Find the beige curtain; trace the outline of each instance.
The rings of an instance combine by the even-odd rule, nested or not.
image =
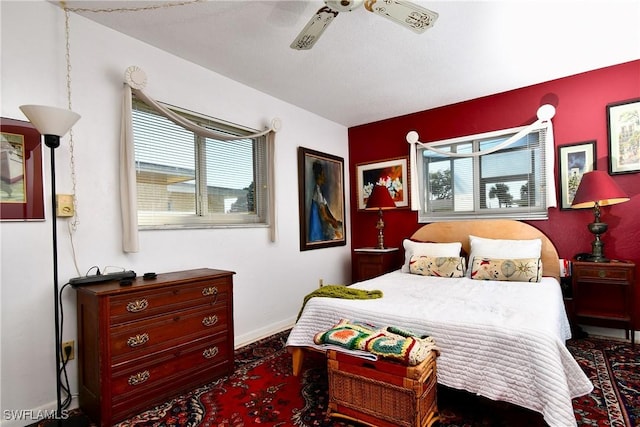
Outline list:
[[[268,178],[269,194],[269,208],[268,217],[270,242],[275,242],[277,234],[276,225],[275,182],[275,134],[280,126],[280,120],[273,119],[268,129],[257,133],[240,137],[235,137],[213,131],[202,127],[175,113],[150,97],[140,89],[136,89],[125,83],[123,92],[121,134],[120,155],[120,177],[121,205],[123,228],[123,251],[130,253],[139,252],[139,244],[137,222],[137,201],[134,144],[131,118],[132,114],[132,94],[163,116],[175,123],[201,136],[214,139],[227,141],[239,139],[254,138],[266,135],[268,148],[269,174]]]

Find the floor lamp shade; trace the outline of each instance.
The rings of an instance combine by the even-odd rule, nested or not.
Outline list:
[[[383,233],[384,225],[382,210],[391,209],[396,207],[395,203],[392,198],[386,186],[382,185],[374,185],[372,192],[367,201],[365,209],[368,210],[378,210],[379,216],[376,227],[378,230],[378,240],[376,248],[379,249],[384,249],[384,237]]]
[[[601,221],[601,216],[600,207],[621,203],[629,200],[628,195],[622,190],[619,187],[610,175],[604,171],[591,171],[583,175],[572,203],[572,208],[593,208],[594,214],[594,221],[587,226],[590,232],[595,235],[595,239],[592,243],[592,253],[586,260],[596,262],[606,262],[610,261],[604,255],[603,249],[604,245],[599,236],[608,230],[608,224]]]
[[[37,105],[24,105],[19,107],[28,119],[42,135],[51,135],[59,137],[64,136],[79,119],[80,115],[70,110],[56,107]]]

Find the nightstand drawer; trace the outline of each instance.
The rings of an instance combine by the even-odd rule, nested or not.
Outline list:
[[[592,267],[582,267],[574,272],[577,280],[587,280],[592,279],[600,281],[601,280],[609,280],[629,282],[630,280],[628,268],[623,268],[609,267],[610,264],[607,264],[607,267],[600,267],[596,265]]]

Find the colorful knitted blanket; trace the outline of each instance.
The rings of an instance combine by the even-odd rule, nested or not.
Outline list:
[[[342,319],[339,323],[329,330],[316,334],[313,341],[317,344],[330,344],[352,350],[368,351],[380,357],[395,360],[407,365],[414,366],[419,364],[427,358],[432,350],[439,354],[439,350],[431,336],[418,336],[409,331],[403,330],[392,326],[383,328],[378,328],[372,325]]]
[[[314,297],[325,297],[349,299],[373,299],[382,298],[383,294],[381,290],[365,290],[353,288],[342,285],[327,285],[313,291],[304,297],[303,303],[296,320],[297,321],[300,317],[308,300]]]

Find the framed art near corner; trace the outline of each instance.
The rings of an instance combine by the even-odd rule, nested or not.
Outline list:
[[[0,220],[5,221],[29,221],[44,220],[43,182],[41,134],[28,122],[6,118],[1,118],[0,179]]]
[[[304,148],[299,146],[298,151],[300,245],[300,251],[346,245],[345,212],[344,169],[344,160],[339,157]]]
[[[578,143],[561,146],[558,147],[558,165],[560,200],[560,208],[564,210],[571,209],[571,205],[583,174],[592,171],[596,169],[596,141],[587,141]]]
[[[397,207],[409,207],[408,166],[407,156],[395,158],[382,161],[363,163],[356,165],[357,193],[357,206],[358,210],[364,210],[368,199],[373,189],[374,185],[385,185],[389,191]]]
[[[609,158],[609,174],[619,174],[640,172],[640,98],[636,99],[611,103],[606,106]]]

